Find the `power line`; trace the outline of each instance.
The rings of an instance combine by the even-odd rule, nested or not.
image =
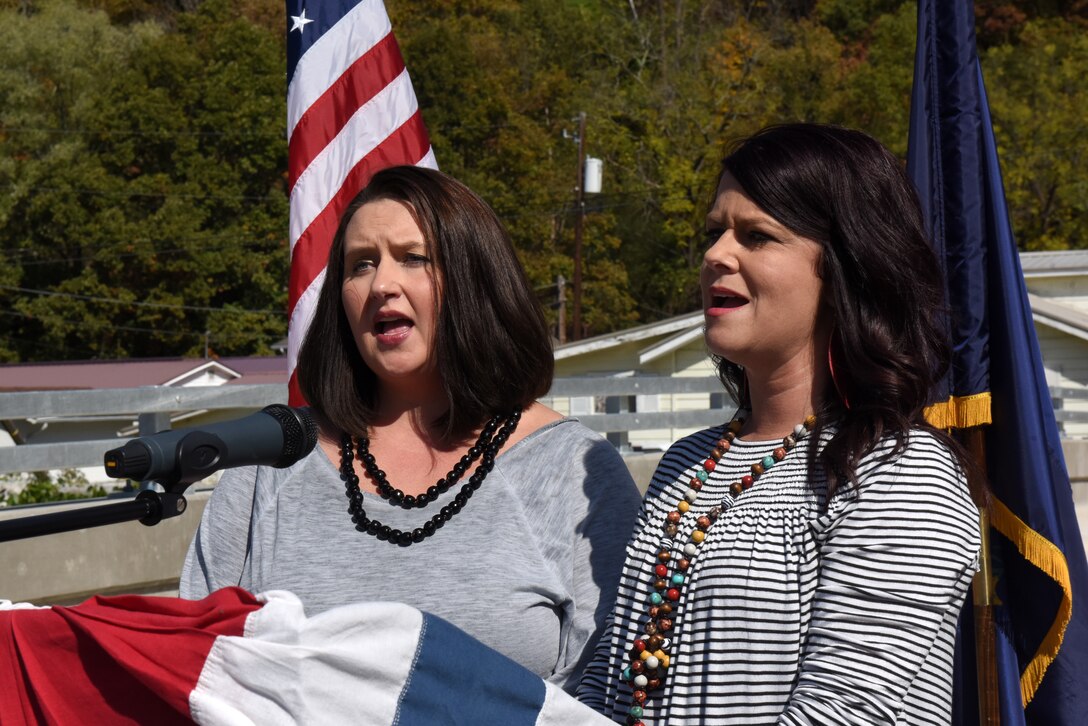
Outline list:
[[[230,195],[204,194],[177,192],[133,192],[121,191],[117,192],[75,187],[51,187],[35,185],[27,186],[20,186],[10,183],[1,185],[0,188],[61,193],[72,193],[89,196],[96,196],[116,198],[159,199],[181,198],[186,199],[246,201],[257,202],[274,200],[274,194],[278,194],[286,199],[286,191],[270,190],[269,194],[261,196],[253,195]]]
[[[192,337],[200,339],[205,338],[205,333],[189,330],[184,331],[178,330],[109,324],[110,330],[120,330],[128,332],[136,332],[160,335],[174,335]],[[31,320],[41,323],[46,323],[41,318],[23,313],[8,311],[0,311],[0,315],[15,317]],[[270,341],[282,339],[283,333],[266,335],[246,336],[251,339]],[[228,336],[219,336],[208,334],[209,340],[225,340]],[[28,342],[37,342],[30,339],[8,336],[12,339],[21,340]],[[51,347],[50,344],[41,343],[41,347]],[[242,337],[232,334],[228,337]]]
[[[187,310],[186,311],[243,314],[264,314],[286,316],[286,311],[221,308],[135,301],[128,301],[102,297],[33,289],[4,285],[0,285],[0,289],[28,294],[75,299],[113,304],[162,309]]]
[[[5,133],[27,134],[32,133],[47,133],[61,135],[97,135],[151,137],[165,138],[176,137],[202,137],[247,136],[261,138],[287,139],[286,133],[282,130],[266,132],[256,131],[193,131],[160,129],[147,131],[117,128],[57,127],[39,126],[9,126],[4,128]],[[468,130],[478,131],[482,130],[495,131],[511,128],[512,124],[508,122],[491,124],[459,124],[442,128],[435,126],[429,126],[434,135],[449,135],[453,133]]]
[[[275,201],[281,190],[270,189],[267,195],[228,195],[204,193],[164,192],[108,191],[79,187],[57,187],[37,185],[22,187],[9,183],[0,186],[7,189],[20,189],[39,192],[64,193],[112,198],[143,199],[183,199],[258,202]],[[558,194],[551,198],[542,200],[537,197],[537,203],[516,203],[516,208],[508,209],[503,205],[492,205],[503,219],[557,216],[573,213],[573,199],[564,194]],[[659,199],[654,193],[658,188],[644,187],[640,189],[631,189],[600,195],[587,210],[588,212],[627,208],[634,201],[652,202],[660,205],[666,202],[686,199],[686,195],[679,191]],[[628,201],[605,202],[602,198],[608,198]],[[286,199],[288,195],[285,189],[279,199]]]
[[[204,137],[245,136],[261,138],[286,138],[284,131],[272,132],[246,131],[241,130],[229,132],[223,131],[203,131],[159,130],[145,131],[126,129],[111,129],[107,128],[99,129],[76,128],[36,127],[9,127],[4,128],[5,133],[45,133],[61,135],[95,135],[153,137]]]
[[[194,238],[171,240],[176,243],[189,242],[190,246],[164,249],[151,249],[144,252],[111,253],[110,260],[143,257],[153,258],[178,254],[219,250],[229,247],[237,241],[233,238],[223,239]],[[94,261],[98,258],[92,254],[79,257],[51,257],[26,261],[30,257],[39,257],[42,250],[24,249],[8,253],[8,258],[24,268],[28,267],[64,263],[85,263]],[[265,251],[271,253],[286,247],[286,239],[281,241],[271,240],[264,242],[257,241],[237,242],[238,249]],[[119,242],[102,242],[97,244],[81,244],[87,251],[105,248]],[[154,245],[156,240],[142,239],[127,241]]]

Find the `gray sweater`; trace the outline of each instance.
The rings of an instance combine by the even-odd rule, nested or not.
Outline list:
[[[543,426],[498,456],[494,468],[465,508],[432,536],[405,549],[355,530],[347,510],[348,502],[336,467],[319,448],[291,468],[246,467],[225,472],[209,502],[185,561],[180,586],[182,598],[199,598],[224,586],[237,585],[251,591],[288,590],[301,597],[308,615],[356,601],[401,601],[446,619],[548,680],[572,691],[613,606],[618,577],[639,504],[639,495],[622,459],[610,444],[571,418]],[[366,516],[406,531],[418,527],[452,499],[460,487],[456,487],[422,510],[404,510],[364,491]]]

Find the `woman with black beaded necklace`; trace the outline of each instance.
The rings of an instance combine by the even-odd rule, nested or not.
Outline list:
[[[316,311],[298,359],[299,385],[320,423],[319,448],[288,470],[254,467],[227,472],[210,501],[184,567],[181,595],[196,598],[222,586],[239,585],[255,592],[280,588],[299,594],[309,616],[340,604],[366,600],[400,601],[443,617],[546,679],[573,689],[610,610],[623,551],[638,505],[638,493],[621,458],[611,445],[584,427],[535,401],[550,389],[554,359],[547,324],[506,233],[493,211],[464,185],[439,172],[410,166],[379,171],[347,208],[335,235]]]
[[[578,697],[613,720],[633,726],[694,726],[780,724],[947,724],[951,721],[953,652],[957,619],[978,560],[978,516],[966,485],[967,462],[957,444],[925,423],[923,411],[948,362],[939,268],[926,239],[917,199],[900,163],[872,137],[839,127],[793,124],[765,129],[741,143],[726,158],[706,221],[706,248],[700,273],[706,342],[723,382],[742,407],[730,422],[680,439],[664,456],[650,486],[624,569],[612,623],[580,685]]]

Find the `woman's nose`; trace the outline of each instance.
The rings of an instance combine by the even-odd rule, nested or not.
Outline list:
[[[738,245],[732,230],[726,230],[710,243],[704,254],[704,265],[711,268],[737,269],[737,258],[736,254]]]
[[[378,265],[375,271],[371,292],[372,295],[381,298],[386,298],[399,295],[401,288],[397,265],[389,262]]]

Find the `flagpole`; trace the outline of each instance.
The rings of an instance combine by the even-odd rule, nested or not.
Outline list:
[[[1000,726],[1000,702],[996,663],[996,631],[994,613],[996,598],[994,587],[995,579],[992,572],[990,545],[990,524],[987,495],[980,487],[972,487],[971,495],[979,511],[979,523],[981,540],[980,557],[980,568],[973,580],[972,588],[974,608],[975,643],[979,717],[979,726]],[[973,426],[963,431],[967,447],[980,472],[980,482],[989,480],[985,460],[985,440],[982,426]]]

